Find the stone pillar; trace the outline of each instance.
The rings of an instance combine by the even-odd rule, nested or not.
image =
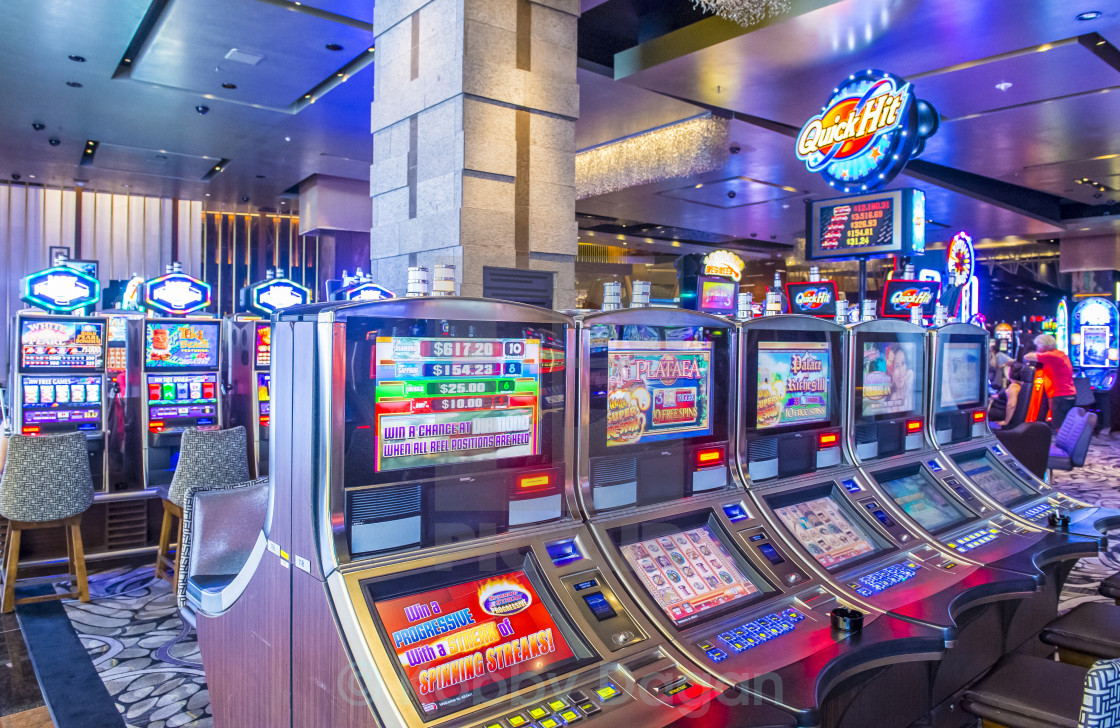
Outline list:
[[[579,0],[379,0],[374,9],[375,89],[372,117],[373,132],[371,270],[378,283],[403,292],[409,265],[456,264],[461,295],[482,296],[483,266],[555,271],[556,308],[574,306],[574,263],[577,250],[574,175],[574,125],[578,112],[576,47]]]

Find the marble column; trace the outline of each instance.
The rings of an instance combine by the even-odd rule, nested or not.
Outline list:
[[[380,284],[403,293],[409,265],[455,264],[462,296],[481,296],[484,266],[554,271],[555,308],[574,305],[574,262],[577,249],[574,176],[574,124],[578,114],[576,52],[579,0],[378,0],[374,10],[375,91],[371,117],[373,130],[371,270]]]

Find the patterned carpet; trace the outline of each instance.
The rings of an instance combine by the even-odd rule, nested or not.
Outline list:
[[[213,725],[205,679],[194,634],[180,621],[168,583],[154,579],[150,565],[130,570],[116,570],[90,576],[91,603],[66,602],[67,614],[129,728],[207,728]],[[1057,476],[1055,486],[1085,502],[1120,508],[1120,438],[1101,435],[1092,444],[1086,467]],[[1062,595],[1063,610],[1085,601],[1107,601],[1095,591],[1100,580],[1120,570],[1120,538],[1101,558],[1082,560],[1076,567]]]

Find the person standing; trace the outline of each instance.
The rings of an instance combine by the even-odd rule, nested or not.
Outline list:
[[[1014,361],[1006,354],[1000,351],[999,341],[992,340],[990,345],[989,368],[989,384],[996,390],[1003,390],[1007,385],[1007,372],[1006,367]]]
[[[1052,335],[1042,334],[1033,339],[1037,350],[1025,355],[1024,360],[1041,364],[1043,371],[1045,392],[1052,412],[1052,425],[1055,430],[1060,428],[1066,416],[1075,403],[1076,391],[1073,382],[1073,365],[1066,353],[1058,350],[1056,340]]]

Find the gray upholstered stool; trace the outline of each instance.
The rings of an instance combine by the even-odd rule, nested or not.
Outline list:
[[[193,428],[184,431],[182,435],[179,461],[171,483],[163,499],[163,517],[155,569],[156,577],[169,580],[173,587],[178,584],[179,561],[170,556],[172,531],[176,530],[176,548],[183,548],[183,509],[187,492],[191,487],[209,485],[229,485],[246,482],[250,479],[248,464],[246,431],[243,426],[221,430],[201,430]]]
[[[16,604],[71,598],[89,601],[89,593],[84,552],[80,529],[82,515],[93,502],[93,485],[90,471],[86,437],[83,432],[51,436],[27,436],[15,434],[10,438],[5,466],[0,481],[0,515],[8,520],[8,534],[4,556],[3,589],[0,598],[0,611],[10,613]],[[68,593],[15,599],[15,592],[22,530],[64,528],[69,568],[67,575],[75,588]]]

